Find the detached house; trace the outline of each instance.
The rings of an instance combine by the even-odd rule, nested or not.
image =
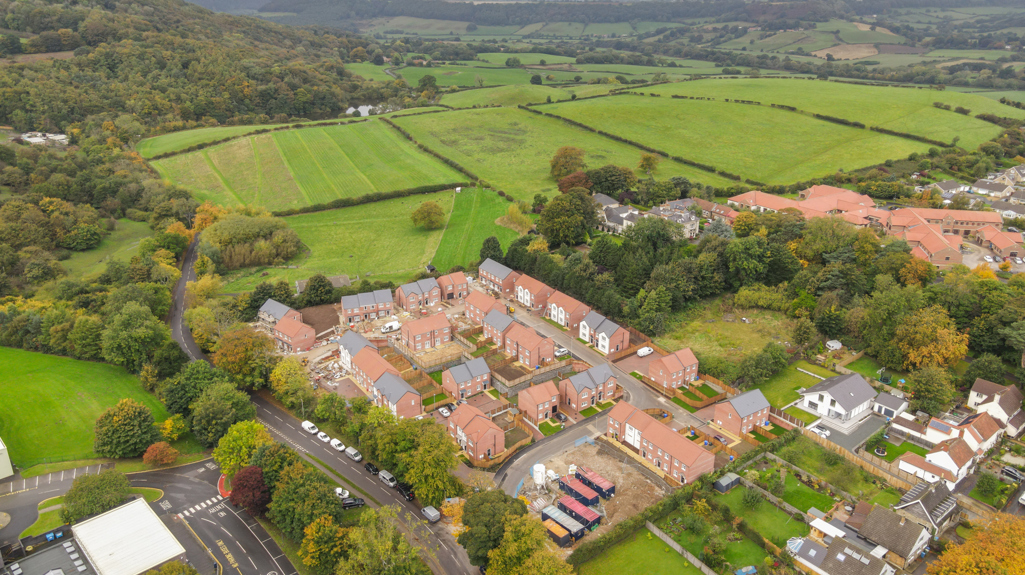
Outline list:
[[[343,296],[341,300],[341,315],[345,323],[353,324],[363,321],[369,321],[377,318],[390,316],[393,312],[393,298],[390,290],[376,290],[372,292],[366,292],[349,296]]]
[[[924,527],[934,535],[938,535],[957,515],[956,511],[958,508],[956,498],[952,493],[945,482],[930,483],[926,482],[920,482],[902,496],[898,504],[893,507],[895,512]]]
[[[373,393],[372,400],[375,405],[389,409],[394,416],[400,419],[416,417],[422,413],[421,395],[399,376],[391,372],[386,372],[374,382],[372,387]]]
[[[826,417],[847,421],[863,412],[870,410],[872,401],[877,394],[861,375],[855,373],[827,378],[801,393],[802,399],[801,405],[804,410]]]
[[[438,278],[437,282],[441,290],[441,300],[457,300],[462,299],[468,295],[469,291],[467,278],[463,272],[455,272],[450,274],[444,275]]]
[[[529,387],[519,392],[518,397],[518,409],[529,422],[536,427],[543,421],[548,419],[558,412],[559,398],[559,392],[554,382],[550,380],[543,383]]]
[[[541,336],[535,331],[521,324],[514,322],[506,332],[504,350],[506,354],[527,366],[533,367],[542,365],[554,360],[554,340]]]
[[[395,295],[397,301],[400,308],[408,311],[412,311],[425,306],[432,306],[437,304],[440,300],[442,291],[437,280],[433,278],[428,278],[402,285],[396,290]]]
[[[482,325],[486,316],[492,311],[496,311],[504,315],[506,312],[506,306],[496,299],[480,291],[472,290],[466,298],[464,307],[466,316],[470,321],[477,325]]]
[[[1017,437],[1025,427],[1025,410],[1023,410],[1023,394],[1015,385],[1003,386],[980,378],[976,380],[971,389],[968,400],[968,407],[974,408],[978,413],[987,413],[1003,426],[1006,434],[1011,437]]]
[[[490,385],[491,371],[484,358],[478,357],[466,363],[451,367],[442,373],[442,387],[451,397],[462,399],[488,389]]]
[[[919,559],[929,542],[931,535],[928,529],[900,514],[884,507],[872,505],[863,524],[857,530],[860,536],[885,550],[884,559],[901,569],[907,569]]]
[[[869,553],[857,545],[848,541],[837,533],[838,536],[828,538],[828,544],[826,540],[816,541],[810,537],[796,538],[787,542],[787,547],[791,552],[801,571],[816,575],[895,575],[896,569],[884,560]],[[822,522],[829,528],[830,524]],[[844,532],[835,527],[838,532]]]
[[[1007,183],[988,179],[979,179],[971,186],[974,192],[981,195],[987,195],[999,199],[1010,196],[1014,191],[1013,186]]]
[[[617,396],[617,380],[607,364],[601,364],[562,380],[559,384],[559,395],[563,404],[578,412],[598,403],[610,400]]]
[[[496,457],[505,451],[505,435],[501,428],[478,409],[468,404],[460,404],[448,419],[448,433],[459,445],[472,461],[481,461]]]
[[[532,277],[527,275],[522,275],[515,281],[515,297],[516,301],[533,311],[543,310],[546,306],[549,298],[557,291]]]
[[[441,346],[452,341],[451,326],[444,313],[439,313],[402,324],[401,330],[401,341],[409,350],[419,351]]]
[[[560,291],[556,291],[548,300],[548,306],[545,315],[566,329],[577,330],[580,323],[590,310],[590,308],[584,304]]]
[[[279,349],[289,352],[300,352],[309,350],[316,341],[316,334],[314,328],[304,323],[299,319],[295,319],[291,316],[285,316],[274,325],[273,333],[274,337],[278,344]]]
[[[664,387],[672,388],[687,387],[689,383],[698,380],[698,360],[689,347],[685,348],[674,353],[651,361],[648,368],[648,377]]]
[[[479,269],[479,277],[482,284],[486,287],[508,298],[513,297],[515,282],[519,278],[520,274],[512,270],[506,266],[489,258],[480,264]]]
[[[650,464],[682,484],[691,483],[703,474],[713,472],[715,458],[714,455],[631,404],[621,401],[609,411],[607,435],[638,454]]]
[[[956,438],[937,445],[923,457],[915,453],[909,452],[903,454],[897,460],[900,470],[914,475],[930,483],[943,480],[951,490],[973,470],[975,461],[975,453],[964,439]]]
[[[364,348],[369,347],[376,352],[377,348],[359,333],[352,331],[346,331],[339,341],[339,362],[345,371],[352,372],[353,368],[352,361],[358,352]]]
[[[484,318],[483,325],[483,337],[491,339],[499,348],[504,348],[506,334],[515,323],[511,317],[500,311],[493,310]]]
[[[968,185],[954,180],[946,180],[934,183],[929,186],[943,193],[951,193],[953,194],[969,192],[972,188]]]
[[[604,354],[629,348],[630,334],[626,329],[592,310],[584,317],[579,326],[579,338],[595,346],[598,351]]]
[[[261,307],[258,313],[258,321],[261,327],[271,332],[275,325],[282,319],[286,317],[301,321],[301,313],[273,299],[268,299]]]
[[[755,389],[715,404],[713,419],[716,425],[738,438],[768,423],[770,405],[760,390]]]

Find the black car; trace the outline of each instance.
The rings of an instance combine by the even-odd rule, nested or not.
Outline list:
[[[367,462],[364,466],[365,470],[372,474],[373,475],[378,475],[379,471],[379,470],[373,463]]]
[[[400,495],[407,501],[411,501],[414,499],[415,495],[411,486],[400,482],[397,486],[397,490]]]
[[[1023,473],[1019,470],[1013,467],[1005,466],[1002,471],[1005,476],[1016,482],[1021,482],[1025,481],[1025,473]]]
[[[360,498],[347,498],[342,500],[342,505],[343,509],[349,509],[361,507],[365,505],[364,499]]]
[[[456,405],[453,403],[449,403],[444,406],[451,412],[449,413],[453,413],[456,409]]]
[[[554,416],[558,421],[562,422],[566,422],[567,420],[567,416],[560,412],[558,412],[554,414]]]

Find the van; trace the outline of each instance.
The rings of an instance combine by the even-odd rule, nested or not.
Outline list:
[[[319,430],[312,422],[308,421],[303,421],[300,426],[307,432],[311,434],[317,434]]]
[[[351,447],[346,448],[344,452],[346,456],[355,462],[359,462],[363,459],[361,453],[353,447],[349,446]]]
[[[397,481],[393,475],[389,472],[385,470],[381,470],[378,475],[379,479],[386,485],[393,488],[397,486]]]
[[[441,514],[434,506],[428,506],[421,509],[422,514],[430,523],[434,523],[438,522],[441,518]]]
[[[381,327],[381,333],[388,333],[396,331],[400,329],[400,323],[397,321],[393,321],[387,323]]]
[[[1021,505],[1025,505],[1025,493],[1024,491],[1020,497],[1019,496],[1018,503]]]

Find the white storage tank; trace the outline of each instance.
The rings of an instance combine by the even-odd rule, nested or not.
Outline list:
[[[539,486],[543,486],[545,484],[546,470],[545,466],[539,463],[534,465],[532,469],[532,474],[535,485]]]

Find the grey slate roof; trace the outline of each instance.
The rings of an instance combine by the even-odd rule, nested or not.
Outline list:
[[[951,192],[955,191],[959,188],[965,184],[952,179],[948,180],[937,182],[933,185],[938,188],[944,192]]]
[[[592,331],[611,337],[620,327],[618,324],[606,318],[600,314],[592,310],[585,316],[584,321]]]
[[[602,323],[606,318],[599,313],[593,310],[592,310],[584,317],[583,322],[587,324],[590,329],[594,329]]]
[[[682,199],[674,200],[670,201],[665,204],[669,209],[681,211],[687,210],[691,206],[695,204],[694,200],[690,198]]]
[[[859,373],[852,374],[840,375],[828,378],[815,385],[803,392],[804,395],[819,393],[827,393],[847,412],[876,396],[876,392]]]
[[[422,295],[427,294],[434,289],[440,289],[440,286],[435,278],[427,278],[402,285],[401,288],[405,294],[415,294]]]
[[[607,364],[601,363],[581,373],[571,376],[569,379],[571,383],[578,392],[584,389],[594,389],[598,384],[603,384],[610,378],[614,376]]]
[[[362,349],[366,347],[374,347],[365,337],[358,333],[350,330],[348,330],[341,338],[339,342],[340,347],[345,349],[348,354],[353,357]]]
[[[281,320],[291,308],[273,299],[269,299],[260,307],[260,312],[268,313],[276,320]]]
[[[387,303],[393,300],[391,290],[376,290],[372,292],[366,292],[355,295],[347,296],[344,295],[341,302],[343,309],[349,309],[367,306],[374,306],[383,303]]]
[[[616,200],[606,194],[598,193],[593,196],[593,199],[603,208],[614,205],[619,204]]]
[[[405,380],[391,372],[385,372],[373,385],[390,403],[395,404],[407,393],[411,392],[417,395],[421,395],[417,391],[408,384]]]
[[[504,280],[512,271],[510,268],[489,258],[479,265],[479,270],[484,271],[502,280]]]
[[[917,484],[909,491],[903,495],[895,508],[904,510],[924,523],[934,525],[941,525],[956,507],[956,500],[947,486],[946,481],[938,481],[934,483],[922,482]]]
[[[802,542],[800,547],[797,552],[797,557],[817,567],[821,565],[826,555],[826,548],[806,537]]]
[[[1025,214],[1025,205],[1019,204],[1013,204],[1009,202],[997,200],[999,201],[993,201],[990,205],[994,210],[1001,211],[1011,211],[1020,214]],[[1025,197],[1025,192],[1016,192],[1016,194],[1022,194],[1019,198]]]
[[[993,192],[1002,192],[1009,186],[984,179],[980,179],[975,182],[972,187],[975,189],[980,189]]]
[[[490,373],[490,369],[487,364],[485,358],[479,357],[466,363],[454,366],[448,370],[457,384],[470,381],[475,377]]]
[[[754,389],[739,395],[728,400],[741,418],[745,417],[762,410],[770,407],[768,402],[760,390]]]
[[[497,310],[491,310],[485,317],[483,323],[488,324],[500,332],[504,332],[509,326],[513,322],[513,318]]]
[[[870,555],[857,547],[853,547],[843,538],[836,538],[826,550],[824,558],[818,566],[825,572],[831,575],[879,575],[888,566],[884,560]]]
[[[622,215],[620,215],[616,208],[604,208],[605,220],[611,224],[622,225],[624,221]]]
[[[915,545],[923,531],[923,527],[913,521],[908,521],[902,516],[886,508],[875,505],[869,513],[865,522],[859,531],[860,535],[876,544],[881,545],[894,552],[906,560],[914,550]]]
[[[875,399],[876,403],[888,408],[895,410],[898,410],[907,405],[908,402],[906,400],[885,392],[880,392]]]

